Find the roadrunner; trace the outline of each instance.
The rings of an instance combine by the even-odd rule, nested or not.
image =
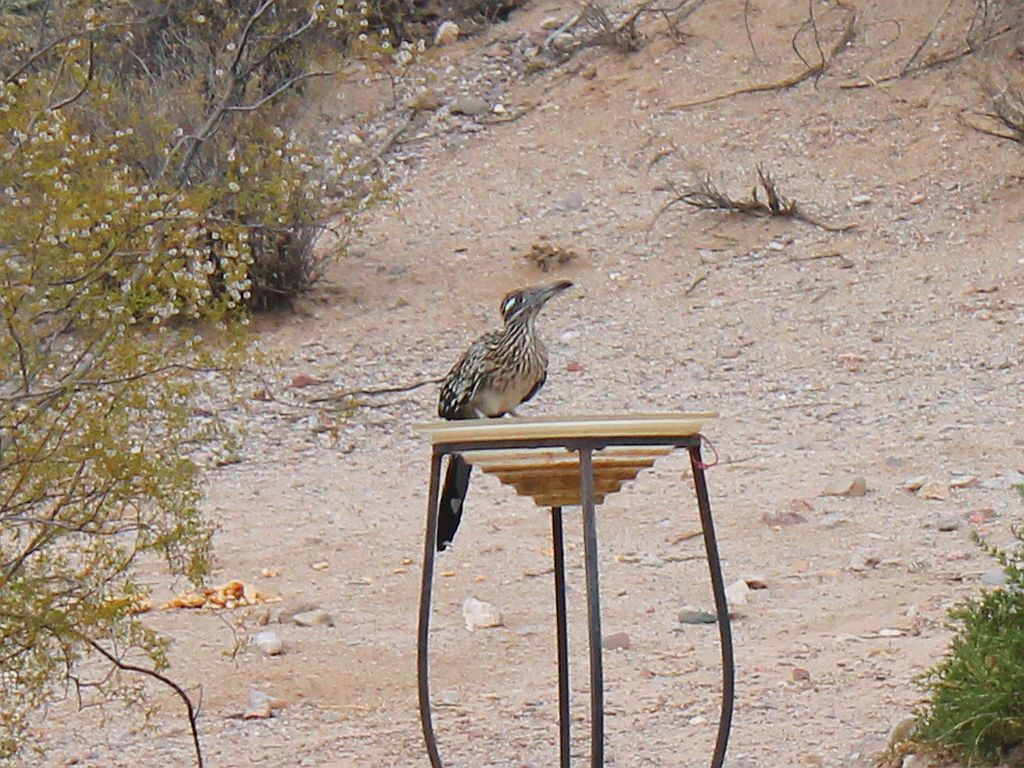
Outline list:
[[[443,419],[455,420],[516,415],[514,408],[533,397],[545,383],[548,363],[547,350],[535,331],[535,320],[548,300],[572,286],[570,281],[560,281],[550,285],[519,290],[508,294],[500,304],[505,328],[484,334],[472,344],[454,365],[441,384],[438,412]],[[439,510],[437,537],[437,550],[442,551],[450,545],[460,522],[472,467],[457,453],[449,457]]]

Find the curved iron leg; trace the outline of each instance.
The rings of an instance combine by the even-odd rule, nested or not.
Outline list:
[[[594,479],[592,461],[592,447],[580,448],[581,496],[583,517],[589,636],[591,704],[591,768],[603,768],[604,727],[602,651],[602,639],[600,613]]]
[[[723,668],[722,706],[716,744],[711,768],[721,768],[724,762],[733,711],[734,687],[734,666],[730,619],[714,530],[706,482],[699,443],[689,450],[704,539],[718,619]]]
[[[419,709],[422,729],[432,768],[443,768],[438,749],[432,723],[429,689],[429,662],[428,649],[432,583],[437,531],[440,466],[442,455],[435,451],[432,455],[425,539],[418,628],[418,649],[417,664]]]
[[[554,555],[557,649],[558,675],[560,768],[570,768],[570,703],[566,592],[562,507],[552,507],[552,535]]]

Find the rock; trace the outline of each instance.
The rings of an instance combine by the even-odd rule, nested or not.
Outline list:
[[[946,500],[949,496],[949,485],[942,481],[930,480],[918,488],[916,495],[921,498],[929,500]]]
[[[419,91],[407,100],[404,105],[415,111],[435,111],[441,107],[443,103],[443,98],[440,92],[430,89],[424,89]]]
[[[980,578],[981,582],[986,585],[995,587],[1004,586],[1009,580],[1008,576],[1004,570],[1000,568],[985,572]]]
[[[290,385],[293,388],[303,388],[323,383],[319,379],[304,373],[299,373],[292,378]]]
[[[744,578],[746,585],[753,590],[758,590],[767,589],[769,585],[766,579],[767,578],[759,574],[750,576]]]
[[[458,96],[449,103],[449,111],[453,114],[460,114],[470,116],[478,116],[488,114],[491,110],[490,104],[485,100],[481,98],[473,96]]]
[[[970,513],[968,517],[968,521],[973,524],[983,524],[992,521],[995,517],[995,511],[991,508],[982,508]]]
[[[807,518],[800,514],[795,512],[785,511],[765,512],[762,517],[763,522],[770,528],[778,528],[805,523],[807,522]]]
[[[257,634],[254,640],[254,644],[267,656],[274,656],[284,654],[284,644],[280,637],[273,630],[265,630]]]
[[[916,753],[909,753],[903,757],[900,768],[923,768],[926,764]]]
[[[827,529],[832,529],[849,522],[848,518],[837,512],[823,514],[817,521],[819,527]]]
[[[783,527],[807,522],[806,514],[813,511],[813,505],[802,499],[793,499],[787,505],[772,512],[766,512],[762,517],[763,522],[770,527]]]
[[[821,495],[828,496],[861,497],[866,495],[868,488],[866,480],[863,476],[844,476],[833,479],[822,493]]]
[[[250,691],[250,704],[243,714],[243,719],[267,719],[273,717],[272,704],[272,698],[267,694],[252,688]]]
[[[850,202],[854,205],[859,206],[863,206],[871,204],[873,199],[871,195],[867,194],[857,194],[850,197]]]
[[[801,667],[794,667],[791,672],[791,679],[795,682],[810,681],[811,677],[809,670]]]
[[[717,615],[689,607],[685,607],[678,613],[678,619],[681,624],[712,624],[717,623]]]
[[[306,601],[292,601],[282,608],[278,615],[277,621],[282,624],[291,623],[296,615],[302,613],[318,609],[319,605]]]
[[[918,205],[924,202],[927,196],[921,193],[917,193],[910,197],[908,202],[912,205]]]
[[[707,723],[707,718],[701,715],[697,715],[692,717],[688,720],[688,724],[693,725],[701,725]]]
[[[978,484],[979,478],[972,475],[964,475],[960,476],[956,476],[951,479],[949,483],[950,487],[958,489],[970,487]]]
[[[454,21],[446,20],[439,25],[435,33],[434,40],[434,45],[439,47],[449,45],[457,41],[460,35],[460,28]]]
[[[551,16],[553,17],[547,17],[542,20],[540,24],[540,28],[546,30],[553,30],[558,28],[561,26],[562,22],[560,18]]]
[[[870,568],[876,567],[881,563],[882,557],[876,553],[871,552],[855,551],[851,557],[847,568],[852,571],[864,571]]]
[[[961,524],[960,519],[955,516],[947,516],[939,519],[937,523],[937,529],[941,532],[950,532],[958,530]]]
[[[585,203],[584,197],[580,194],[576,192],[569,192],[561,202],[560,206],[563,210],[568,211],[578,210],[584,207]]]
[[[503,622],[501,611],[497,606],[470,596],[463,603],[462,612],[466,628],[471,631],[481,628],[487,628],[501,626]]]
[[[532,74],[546,69],[552,64],[547,59],[541,56],[533,56],[526,61],[526,74]]]
[[[296,625],[304,627],[324,626],[333,627],[334,621],[331,615],[326,611],[320,608],[315,609],[298,613],[293,616],[292,620]]]
[[[930,477],[923,475],[910,478],[904,481],[903,486],[904,489],[912,492],[916,492],[924,485],[932,480]]]
[[[628,633],[624,632],[610,634],[605,636],[602,642],[602,647],[607,650],[615,650],[619,649],[624,650],[629,649],[631,642]]]
[[[728,586],[725,591],[727,600],[730,607],[746,605],[749,599],[750,588],[744,580],[740,579]]]
[[[551,40],[549,45],[552,50],[563,53],[569,51],[577,45],[577,38],[572,34],[564,32],[555,35]]]

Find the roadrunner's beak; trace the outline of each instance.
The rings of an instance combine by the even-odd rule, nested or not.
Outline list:
[[[541,304],[546,303],[549,299],[573,286],[573,282],[566,280],[561,280],[543,289],[541,293],[540,300]]]

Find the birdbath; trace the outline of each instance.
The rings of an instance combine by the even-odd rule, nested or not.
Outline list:
[[[467,462],[513,486],[518,494],[532,497],[537,505],[551,509],[554,564],[558,669],[560,768],[570,767],[570,692],[562,512],[563,506],[582,506],[590,668],[591,728],[591,768],[604,767],[604,722],[602,652],[596,520],[596,506],[659,459],[682,447],[688,450],[717,614],[723,669],[722,708],[711,768],[722,768],[732,718],[734,674],[730,624],[701,452],[701,426],[718,414],[677,412],[641,414],[489,419],[433,422],[416,426],[429,435],[433,443],[418,629],[418,686],[421,723],[432,768],[443,768],[434,733],[429,690],[429,626],[437,531],[440,469],[443,456],[459,452]]]

